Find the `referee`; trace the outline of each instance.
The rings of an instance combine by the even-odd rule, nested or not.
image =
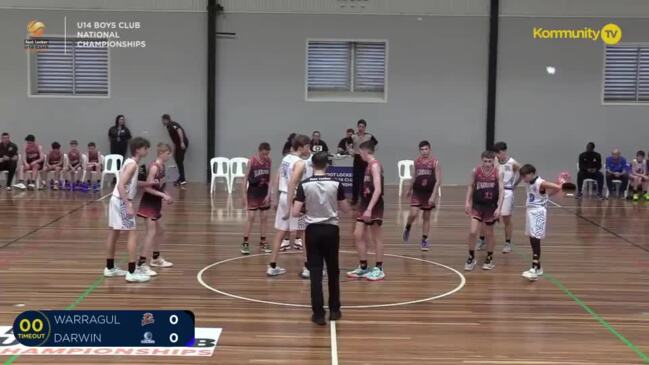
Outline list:
[[[326,264],[328,277],[330,321],[341,319],[340,303],[339,264],[339,246],[338,205],[345,211],[349,213],[350,209],[345,200],[344,188],[341,183],[326,176],[326,169],[328,165],[328,152],[321,151],[313,155],[312,160],[314,171],[313,176],[303,181],[298,188],[292,211],[293,216],[297,217],[301,216],[304,208],[305,213],[304,217],[307,225],[305,234],[307,258],[307,264],[310,271],[312,311],[313,309],[312,321],[319,325],[326,325],[323,294],[322,290],[323,260]]]

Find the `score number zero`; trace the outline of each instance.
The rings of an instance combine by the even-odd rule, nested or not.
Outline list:
[[[174,314],[169,317],[169,321],[171,325],[176,325],[179,321],[179,319],[177,315]],[[169,337],[170,342],[173,343],[177,343],[178,341],[178,337],[177,333],[171,333]]]

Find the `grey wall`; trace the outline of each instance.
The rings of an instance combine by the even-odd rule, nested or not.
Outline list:
[[[219,18],[219,31],[237,32],[237,38],[218,40],[217,154],[232,157],[238,155],[247,156],[254,152],[259,142],[266,140],[271,143],[277,165],[285,138],[292,131],[310,134],[315,129],[320,130],[325,141],[334,148],[348,127],[354,127],[357,120],[364,117],[368,122],[368,130],[376,134],[380,142],[377,156],[385,165],[387,183],[397,182],[397,160],[414,158],[418,152],[417,145],[420,140],[429,139],[444,168],[445,183],[465,183],[470,169],[478,160],[484,145],[486,69],[488,17],[425,17],[419,22],[415,16],[372,16],[265,14],[227,14]],[[304,100],[306,38],[358,38],[387,39],[389,43],[388,90],[388,103],[352,103],[308,102]]]
[[[184,125],[192,141],[187,154],[189,180],[204,181],[206,172],[205,115],[205,71],[206,67],[205,38],[206,13],[95,12],[73,11],[12,10],[1,9],[0,14],[0,44],[3,50],[0,59],[0,111],[0,130],[11,132],[16,143],[21,144],[26,134],[33,133],[44,146],[56,140],[67,147],[70,138],[75,138],[85,145],[89,141],[95,141],[102,152],[108,153],[107,131],[117,114],[126,114],[128,125],[134,135],[144,135],[153,143],[170,140],[160,121],[160,114],[169,113]],[[22,47],[27,22],[34,18],[45,21],[47,34],[63,35],[63,15],[67,15],[68,32],[73,31],[75,21],[141,21],[142,29],[136,33],[129,33],[128,39],[146,40],[146,49],[111,49],[111,97],[107,99],[61,98],[36,98],[27,96],[27,56]]]
[[[584,150],[587,142],[593,140],[604,157],[608,155],[613,147],[619,147],[627,158],[633,158],[637,149],[649,149],[648,139],[649,105],[601,105],[603,55],[604,47],[602,41],[574,40],[532,40],[532,27],[537,26],[548,28],[574,28],[587,27],[599,28],[612,21],[623,29],[622,42],[649,42],[649,19],[553,18],[505,18],[501,20],[500,37],[496,138],[509,142],[510,153],[520,161],[534,163],[543,175],[554,178],[561,170],[570,170],[575,177],[578,154]],[[545,69],[547,65],[555,66],[558,70],[554,76],[548,75]]]

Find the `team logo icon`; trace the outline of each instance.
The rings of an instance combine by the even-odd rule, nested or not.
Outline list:
[[[155,323],[154,322],[154,317],[152,313],[147,313],[149,312],[145,313],[144,313],[142,318],[141,325],[143,326],[147,325]]]
[[[155,344],[155,341],[153,340],[153,336],[152,332],[148,332],[148,331],[144,333],[143,338],[141,341],[141,344]]]

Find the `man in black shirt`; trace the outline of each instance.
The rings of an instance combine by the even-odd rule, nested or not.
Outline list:
[[[584,179],[594,179],[597,183],[598,198],[603,199],[602,193],[603,189],[604,176],[601,172],[602,164],[601,155],[597,152],[594,151],[596,145],[592,142],[587,143],[586,151],[579,154],[579,168],[577,186],[577,193],[576,198],[578,199],[582,198],[582,190]]]
[[[353,138],[355,132],[354,129],[350,128],[346,130],[346,137],[342,138],[339,142],[338,146],[337,147],[337,153],[340,155],[349,155],[354,143]]]
[[[4,132],[1,136],[0,145],[0,171],[7,171],[8,173],[6,183],[6,190],[11,191],[11,183],[13,179],[17,167],[18,155],[18,148],[15,144],[10,141],[10,137],[8,133]]]
[[[174,159],[177,165],[179,173],[179,179],[173,184],[178,185],[186,185],[184,163],[185,153],[189,143],[187,135],[180,124],[172,120],[169,114],[165,114],[161,117],[162,123],[167,129],[170,137],[174,145]]]
[[[311,152],[315,154],[315,153],[323,151],[328,153],[328,147],[326,143],[322,140],[320,138],[320,132],[318,131],[314,131],[312,135],[311,143],[310,144]]]

